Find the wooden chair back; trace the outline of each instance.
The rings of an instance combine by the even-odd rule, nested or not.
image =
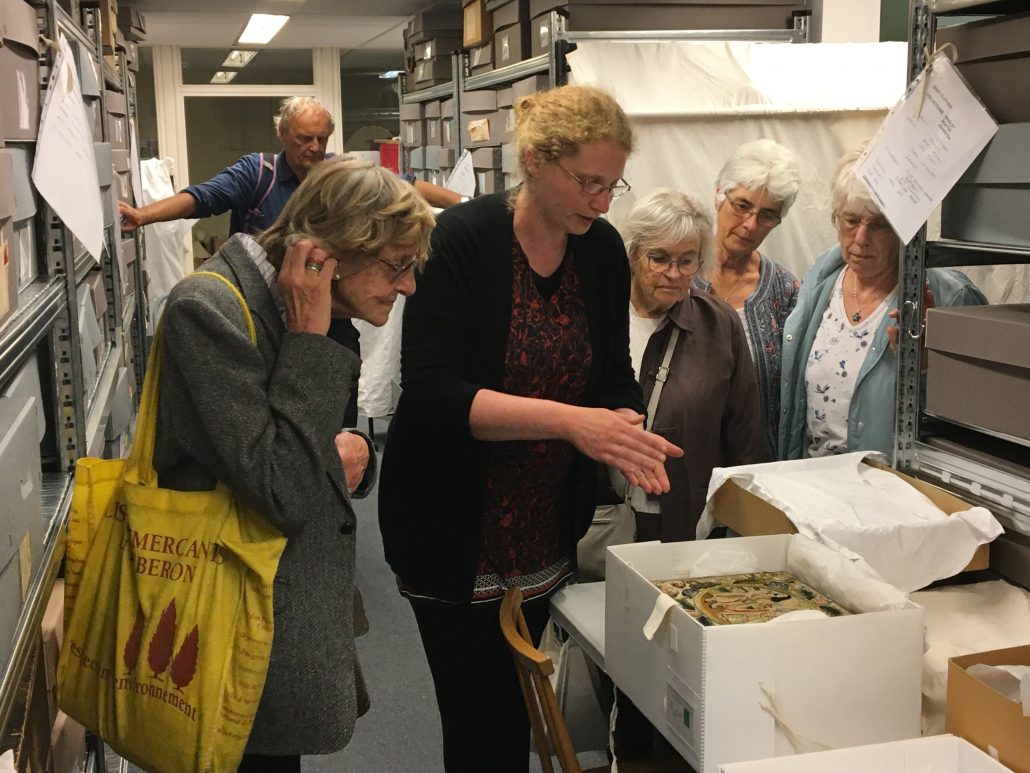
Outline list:
[[[552,660],[533,645],[522,610],[523,593],[517,588],[509,588],[503,598],[500,613],[500,622],[502,633],[512,653],[515,667],[523,695],[543,773],[554,773],[552,754],[556,757],[562,773],[582,773],[563,717],[549,677],[555,670]]]

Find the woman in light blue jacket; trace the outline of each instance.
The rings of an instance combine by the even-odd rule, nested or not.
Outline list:
[[[790,459],[869,450],[891,455],[893,447],[896,357],[887,332],[895,325],[891,314],[897,307],[897,284],[901,241],[877,207],[854,169],[860,153],[856,150],[842,157],[832,189],[833,220],[839,233],[839,243],[821,256],[803,279],[796,306],[784,325],[778,458]],[[929,269],[926,273],[933,306],[983,305],[987,300],[962,272],[951,269]]]

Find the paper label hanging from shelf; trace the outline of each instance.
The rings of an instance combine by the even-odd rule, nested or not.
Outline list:
[[[69,229],[83,244],[91,256],[99,263],[103,241],[104,218],[93,146],[92,127],[87,117],[72,53],[66,38],[62,34],[59,41],[60,52],[57,56],[43,107],[32,179],[39,192]]]
[[[876,202],[903,242],[908,243],[997,131],[996,123],[947,57],[939,53],[934,58],[931,66],[916,79],[905,96],[889,113],[856,165],[856,173],[867,186]]]
[[[475,196],[476,184],[473,163],[470,151],[465,150],[444,185],[446,189],[456,192],[464,196]]]

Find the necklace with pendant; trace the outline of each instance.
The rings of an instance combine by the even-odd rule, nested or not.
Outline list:
[[[862,311],[863,307],[859,305],[857,287],[857,276],[852,272],[853,281],[852,282],[852,292],[854,304],[856,309],[850,317],[853,323],[857,323],[861,321],[862,317]],[[879,297],[879,292],[873,296],[873,300],[877,300]],[[875,310],[876,306],[873,307]]]

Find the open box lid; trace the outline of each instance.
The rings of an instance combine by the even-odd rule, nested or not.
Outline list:
[[[742,536],[757,536],[798,533],[798,529],[785,512],[777,505],[748,490],[730,476],[711,494],[699,527],[699,536],[705,536],[706,520],[710,526],[712,520],[725,525]],[[928,499],[941,510],[950,515],[970,510],[973,506],[962,499],[934,485],[906,475],[870,458],[864,458],[863,463],[871,467],[888,472],[899,478]],[[989,562],[989,544],[981,544],[975,551],[965,567],[954,571],[970,571],[988,568]],[[752,465],[742,469],[770,467],[773,465]],[[775,463],[789,466],[797,462]]]

